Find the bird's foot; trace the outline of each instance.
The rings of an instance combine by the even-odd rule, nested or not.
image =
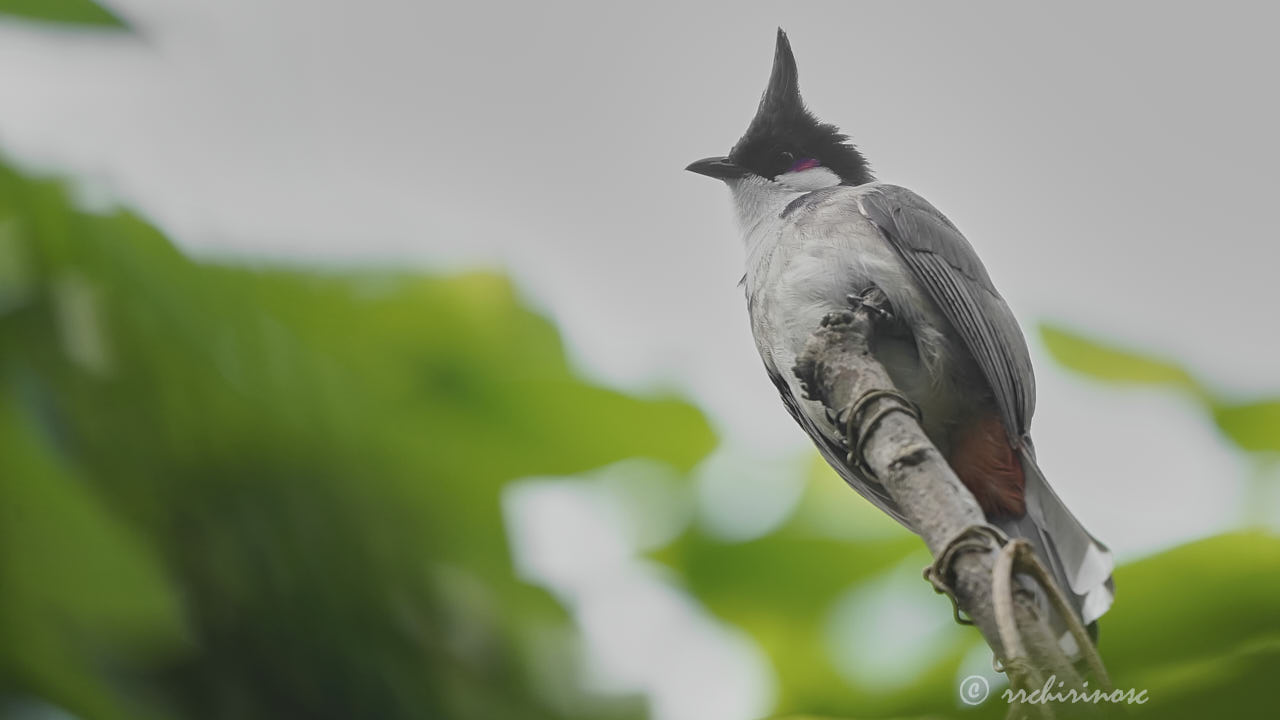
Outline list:
[[[873,321],[880,322],[894,322],[896,316],[886,295],[877,286],[873,285],[860,294],[850,294],[846,296],[846,300],[853,310],[865,309]]]
[[[851,311],[836,311],[825,314],[820,322],[820,326],[824,328],[853,324],[853,315]]]

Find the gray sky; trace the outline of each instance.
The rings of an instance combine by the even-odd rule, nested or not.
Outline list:
[[[556,316],[578,365],[593,378],[629,389],[671,388],[693,397],[715,419],[738,466],[761,466],[803,452],[808,442],[783,411],[751,345],[740,289],[742,256],[725,189],[681,170],[692,159],[726,151],[748,122],[768,75],[775,26],[787,28],[798,58],[803,94],[821,118],[839,124],[865,151],[881,179],[914,188],[950,216],[975,246],[1023,323],[1049,318],[1181,359],[1216,385],[1250,395],[1280,390],[1274,287],[1280,252],[1272,223],[1279,186],[1276,12],[1258,3],[1177,8],[1171,3],[807,3],[637,3],[622,9],[599,3],[442,4],[388,0],[348,3],[291,0],[112,0],[145,38],[87,36],[0,23],[0,149],[25,162],[86,178],[85,198],[119,198],[143,210],[194,254],[327,262],[417,263],[432,268],[501,267],[511,272],[534,303]],[[1242,464],[1186,402],[1156,393],[1099,388],[1054,368],[1031,333],[1040,400],[1033,431],[1048,477],[1091,529],[1126,557],[1229,527],[1240,518]]]

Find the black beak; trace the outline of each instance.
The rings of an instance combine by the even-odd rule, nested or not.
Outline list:
[[[687,166],[686,170],[706,176],[723,180],[740,178],[747,175],[749,171],[733,163],[726,157],[709,157],[697,161]]]

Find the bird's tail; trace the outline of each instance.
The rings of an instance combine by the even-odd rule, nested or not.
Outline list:
[[[1020,451],[1025,481],[1026,514],[1019,518],[998,520],[996,524],[1011,537],[1020,537],[1030,542],[1039,558],[1051,572],[1083,623],[1090,628],[1091,634],[1096,634],[1096,626],[1091,625],[1112,605],[1114,594],[1112,575],[1114,563],[1110,550],[1086,530],[1054,492],[1036,463],[1033,448],[1028,440]],[[1061,637],[1067,628],[1059,617],[1052,624]],[[1047,598],[1040,597],[1041,602],[1047,604]],[[1073,643],[1066,641],[1068,647]]]

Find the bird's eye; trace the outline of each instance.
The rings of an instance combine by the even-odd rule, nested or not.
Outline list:
[[[781,151],[778,156],[777,163],[778,168],[790,169],[795,162],[795,158],[794,154],[788,151]]]

